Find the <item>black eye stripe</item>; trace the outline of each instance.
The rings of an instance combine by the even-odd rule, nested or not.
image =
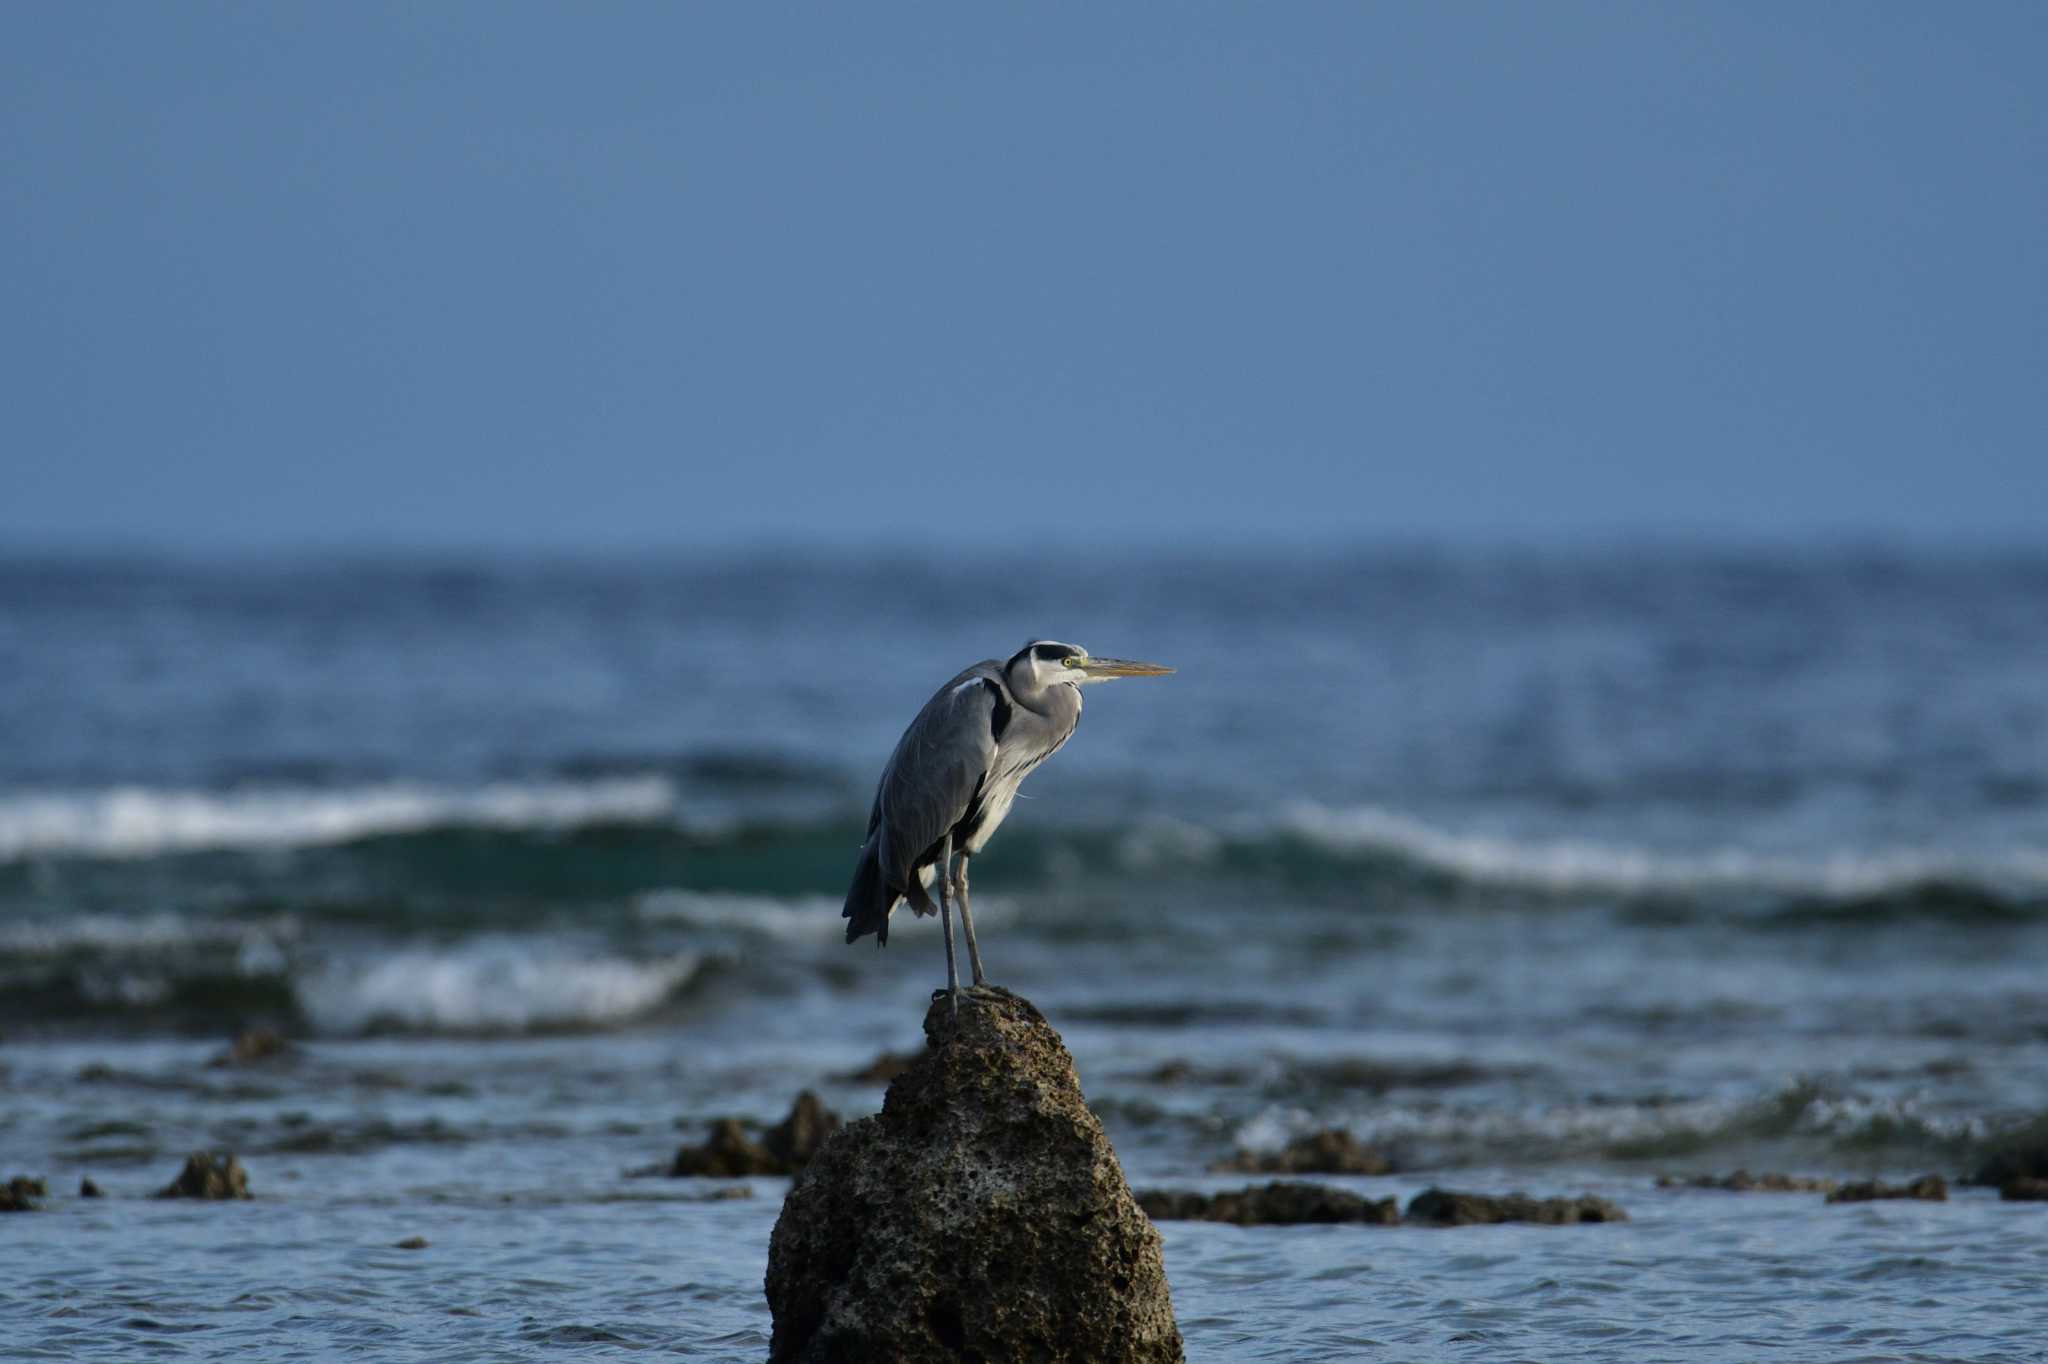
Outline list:
[[[1070,656],[1075,652],[1071,646],[1060,644],[1038,644],[1034,650],[1035,655],[1040,661],[1051,662],[1059,662]]]

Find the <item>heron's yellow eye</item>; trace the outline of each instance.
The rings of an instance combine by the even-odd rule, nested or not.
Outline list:
[[[1064,667],[1071,669],[1081,667],[1085,661],[1084,657],[1080,655],[1070,655],[1062,660]]]

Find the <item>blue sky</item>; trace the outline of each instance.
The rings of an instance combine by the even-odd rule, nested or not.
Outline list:
[[[1006,543],[1556,539],[1609,534],[1859,535],[2040,541],[2048,509],[2048,5],[1690,5],[836,6],[68,3],[10,6],[0,27],[0,367],[6,375],[0,544],[250,549],[363,544],[592,550],[997,537]]]

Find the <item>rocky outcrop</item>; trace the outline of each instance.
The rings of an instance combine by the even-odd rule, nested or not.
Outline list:
[[[1230,1158],[1213,1166],[1215,1170],[1278,1174],[1339,1174],[1382,1175],[1392,1172],[1392,1164],[1384,1155],[1359,1143],[1345,1129],[1324,1129],[1295,1139],[1279,1152],[1239,1150]]]
[[[208,1068],[225,1068],[284,1064],[298,1060],[298,1050],[279,1033],[269,1029],[251,1029],[238,1035],[231,1046],[207,1060]]]
[[[2048,1179],[2017,1177],[2001,1185],[2000,1196],[2003,1201],[2048,1201]]]
[[[782,1123],[767,1130],[758,1142],[749,1137],[739,1119],[716,1119],[704,1144],[680,1148],[665,1172],[671,1176],[732,1177],[793,1174],[805,1167],[831,1134],[839,1128],[841,1120],[810,1091],[803,1091]],[[663,1172],[659,1166],[638,1173]]]
[[[1937,1174],[1928,1174],[1918,1178],[1905,1185],[1889,1185],[1875,1180],[1843,1185],[1829,1194],[1826,1200],[1829,1204],[1838,1203],[1906,1199],[1933,1201],[1946,1201],[1948,1194],[1947,1180]]]
[[[1983,1159],[1967,1182],[2001,1188],[2013,1179],[2048,1179],[2048,1117],[2007,1133],[1990,1143]]]
[[[864,1066],[851,1071],[841,1073],[832,1077],[845,1083],[886,1084],[905,1072],[918,1057],[918,1053],[889,1051],[885,1050]]]
[[[41,1206],[34,1199],[47,1197],[47,1183],[44,1179],[16,1176],[0,1187],[0,1213],[35,1211]]]
[[[1029,1003],[999,988],[966,991],[955,1022],[942,994],[924,1019],[929,1049],[890,1085],[881,1114],[849,1124],[827,1142],[788,1194],[771,1240],[765,1288],[774,1319],[770,1361],[890,1360],[909,1364],[970,1359],[989,1364],[1030,1361],[1175,1362],[1184,1358],[1165,1279],[1159,1233],[1137,1205],[1099,1123],[1084,1102],[1070,1057],[1057,1035]]]
[[[1348,1191],[1305,1182],[1274,1181],[1265,1185],[1206,1195],[1188,1191],[1148,1190],[1137,1195],[1140,1206],[1156,1221],[1185,1220],[1215,1221],[1243,1226],[1357,1223],[1393,1226],[1401,1221],[1397,1201],[1391,1197],[1372,1201]]]
[[[1557,1225],[1628,1221],[1627,1213],[1613,1202],[1589,1195],[1572,1198],[1537,1199],[1521,1193],[1486,1195],[1430,1188],[1412,1199],[1406,1211],[1407,1222],[1431,1226],[1446,1227],[1515,1222]]]
[[[1739,1169],[1728,1175],[1718,1176],[1705,1174],[1684,1178],[1661,1175],[1657,1181],[1658,1188],[1685,1188],[1719,1190],[1733,1192],[1807,1192],[1830,1193],[1836,1190],[1839,1182],[1826,1178],[1795,1176],[1778,1173],[1752,1174],[1745,1170]]]
[[[234,1154],[228,1153],[197,1152],[189,1156],[176,1179],[155,1194],[158,1199],[183,1198],[214,1200],[247,1199],[251,1197],[246,1171]]]

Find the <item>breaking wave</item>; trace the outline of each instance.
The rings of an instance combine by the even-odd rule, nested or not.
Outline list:
[[[258,849],[326,844],[454,826],[549,831],[600,823],[658,821],[675,815],[676,788],[666,775],[641,774],[566,780],[491,783],[467,789],[394,782],[348,788],[246,788],[222,792],[126,787],[87,792],[12,795],[0,799],[0,861],[50,854],[126,858],[215,849]]]
[[[645,961],[613,956],[562,957],[556,944],[485,937],[447,948],[408,948],[372,958],[330,965],[295,983],[298,1005],[315,1032],[337,1036],[383,1030],[467,1033],[509,1033],[616,1025],[651,1013],[689,983],[705,962],[698,953],[679,953]]]
[[[1291,807],[1253,837],[1289,836],[1334,856],[1382,858],[1467,883],[1523,889],[1547,895],[1684,896],[1724,891],[1843,901],[1880,897],[1932,887],[1977,887],[1993,895],[2048,896],[2048,849],[2022,848],[1977,855],[1909,848],[1827,852],[1804,856],[1762,854],[1736,848],[1700,853],[1681,853],[1579,840],[1520,840],[1447,831],[1406,815],[1376,807],[1337,809],[1304,804]]]

